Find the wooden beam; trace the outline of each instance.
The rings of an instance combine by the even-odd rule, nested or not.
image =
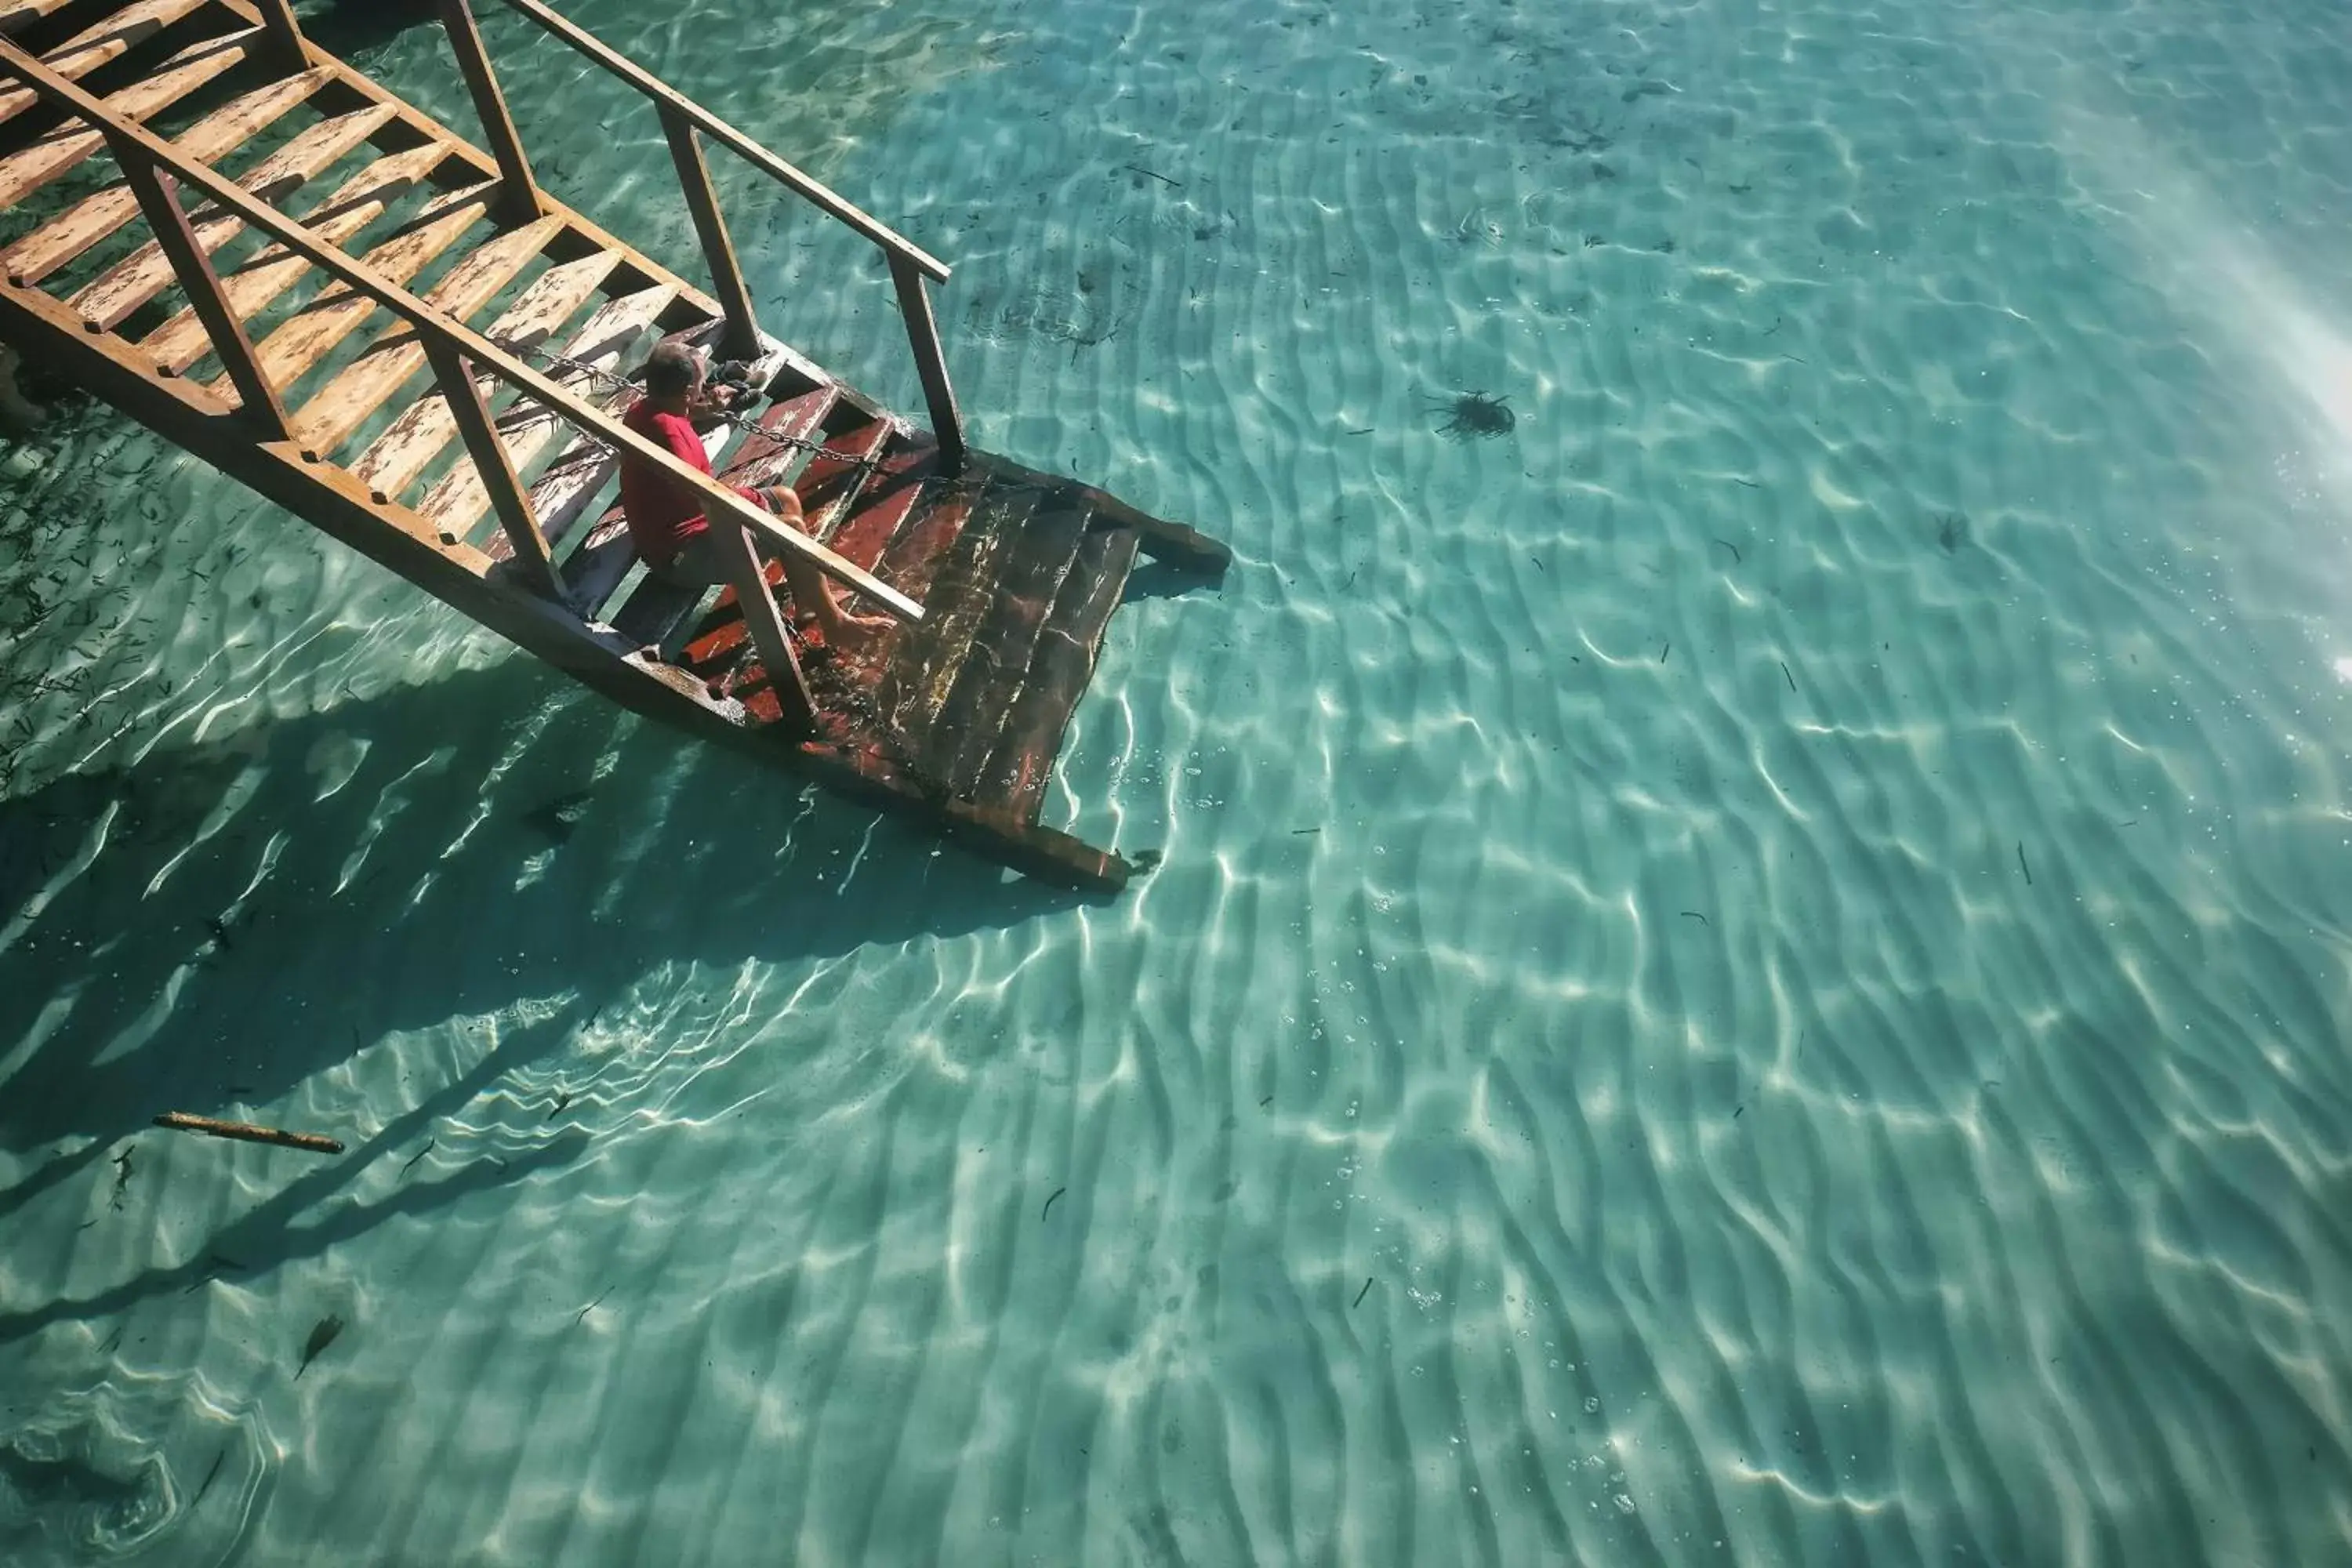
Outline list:
[[[532,513],[529,500],[501,442],[466,356],[427,332],[422,337],[442,396],[446,402],[467,451],[483,482],[524,579],[536,590],[561,603],[564,597],[562,584],[549,546]]]
[[[226,295],[219,278],[180,204],[173,180],[152,167],[135,146],[110,132],[116,156],[161,247],[173,265],[173,274],[208,334],[245,413],[264,440],[284,439],[288,426],[285,410],[261,369],[253,343]]]
[[[746,533],[713,519],[710,524],[728,563],[730,584],[736,595],[739,608],[780,706],[782,721],[800,735],[815,734],[815,709],[795,652],[764,575],[763,567]]]
[[[267,37],[271,63],[285,70],[299,70],[308,63],[308,50],[293,13],[290,0],[255,0]]]
[[[467,0],[440,0],[443,21],[486,139],[498,163],[502,180],[497,213],[504,223],[516,224],[536,220],[547,207],[537,186]]]
[[[714,292],[726,316],[727,330],[719,346],[723,357],[751,358],[759,353],[759,333],[751,296],[712,185],[695,127],[683,114],[666,104],[660,106],[659,118],[668,143],[686,202],[712,277]]]
[[[947,372],[924,276],[909,263],[893,254],[888,263],[919,371],[944,469],[950,473],[961,468],[967,454],[960,409]]]
[[[951,270],[944,264],[793,165],[537,0],[503,0],[509,5],[666,110],[680,115],[695,127],[893,257],[905,258],[934,281],[946,282]]]

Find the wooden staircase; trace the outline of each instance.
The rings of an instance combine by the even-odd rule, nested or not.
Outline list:
[[[1223,547],[1087,487],[967,449],[931,322],[927,288],[946,268],[531,0],[507,2],[646,95],[662,118],[714,282],[708,294],[537,188],[464,0],[446,0],[444,17],[491,147],[479,149],[302,38],[282,0],[0,0],[0,334],[267,496],[618,701],[882,807],[914,815],[1016,870],[1087,889],[1117,889],[1129,866],[1036,821],[1056,753],[1139,549],[1221,572]],[[891,266],[933,416],[929,431],[889,412],[759,330],[701,160],[705,138],[732,149],[877,245]],[[803,538],[644,446],[617,424],[635,395],[625,377],[665,337],[751,359],[762,405],[705,437],[729,482],[793,487],[808,522]],[[646,572],[612,498],[624,448],[700,490],[715,524],[740,523],[744,544],[733,587],[709,597]],[[772,596],[794,553],[901,623],[883,643],[848,655],[791,628]]]

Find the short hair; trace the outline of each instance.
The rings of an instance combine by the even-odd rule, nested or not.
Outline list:
[[[649,395],[667,397],[689,393],[703,374],[702,363],[694,352],[683,343],[667,340],[656,346],[644,365],[645,387]]]

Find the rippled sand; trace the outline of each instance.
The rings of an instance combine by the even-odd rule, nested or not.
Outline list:
[[[2083,6],[1100,4],[707,8],[698,19],[583,0],[567,8],[957,263],[940,310],[977,438],[1231,539],[1242,558],[1218,594],[1139,576],[1067,751],[1047,819],[1166,862],[1117,905],[1076,905],[614,713],[240,492],[87,408],[9,458],[1,485],[0,1558],[47,1563],[2316,1564],[2352,1559],[2352,1088],[2344,605],[2352,595],[2352,37],[2318,0]],[[548,184],[692,263],[655,123],[496,16],[488,24]],[[734,171],[725,182],[775,323],[822,360],[919,407],[880,269]],[[165,1108],[332,1131],[352,1152],[330,1161],[148,1131]],[[464,100],[425,31],[367,56],[460,124]],[[1438,428],[1464,393],[1507,399],[1507,433],[1454,441]]]

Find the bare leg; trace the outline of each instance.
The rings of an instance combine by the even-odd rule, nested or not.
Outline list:
[[[819,567],[799,556],[787,554],[781,561],[794,605],[816,623],[830,646],[847,647],[869,640],[891,627],[889,617],[852,613],[843,604]],[[779,487],[762,492],[778,518],[804,532],[808,530],[797,495],[788,488]]]

